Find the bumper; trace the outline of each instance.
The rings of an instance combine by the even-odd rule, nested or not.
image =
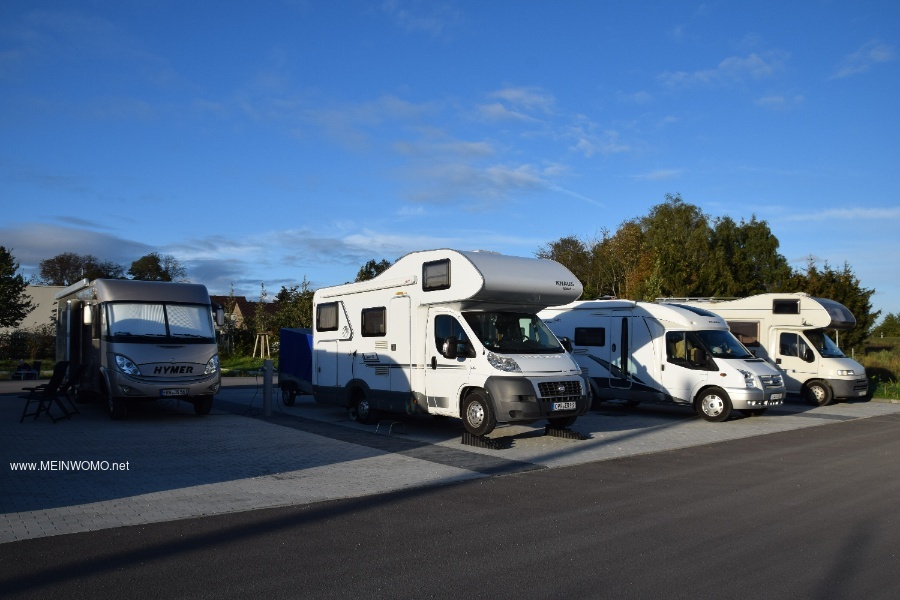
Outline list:
[[[832,379],[827,382],[832,387],[834,398],[852,398],[865,397],[868,392],[868,383],[867,379],[863,378],[861,379],[845,380]]]
[[[786,394],[786,389],[783,387],[779,388],[767,388],[763,390],[756,388],[726,389],[732,402],[733,407],[737,410],[766,408],[783,404]]]
[[[493,402],[498,422],[532,421],[547,418],[558,418],[585,415],[590,409],[591,399],[583,379],[579,375],[556,380],[535,382],[525,377],[490,377],[485,383],[485,388]],[[575,408],[560,408],[564,406]],[[541,390],[547,391],[542,395]]]
[[[220,372],[197,378],[165,379],[146,379],[130,377],[120,372],[108,370],[106,376],[112,394],[117,397],[153,399],[166,398],[185,398],[194,396],[213,395],[218,392],[221,386]]]

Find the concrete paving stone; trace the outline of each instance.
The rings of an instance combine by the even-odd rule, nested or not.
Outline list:
[[[137,408],[123,421],[111,422],[101,405],[81,405],[81,414],[53,423],[45,417],[18,423],[23,403],[16,388],[0,381],[0,543],[25,539],[278,506],[299,505],[490,476],[656,452],[900,412],[900,404],[885,402],[851,402],[816,408],[795,403],[772,409],[761,417],[733,419],[725,423],[705,423],[686,408],[641,406],[632,410],[610,404],[581,418],[572,428],[589,439],[577,440],[545,436],[542,424],[499,426],[490,437],[510,446],[502,451],[463,445],[459,420],[424,417],[392,417],[376,427],[350,422],[344,409],[317,404],[302,395],[291,408],[282,404],[276,390],[266,417],[260,381],[251,378],[227,383],[216,399],[212,414],[199,418],[185,402],[167,401]],[[71,468],[72,462],[91,461],[104,468],[89,470]],[[13,463],[35,463],[36,470],[13,470]],[[112,464],[128,464],[122,471],[107,467]],[[58,468],[40,470],[41,463]]]

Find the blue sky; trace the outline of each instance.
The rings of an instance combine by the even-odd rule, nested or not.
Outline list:
[[[151,251],[173,255],[186,266],[188,277],[217,293],[257,296],[308,280],[314,288],[351,281],[363,263],[428,248],[487,249],[526,257],[560,237],[592,238],[648,211],[674,193],[711,216],[766,220],[781,243],[780,252],[798,269],[811,257],[839,268],[847,261],[866,288],[875,288],[874,309],[900,313],[900,120],[900,5],[893,1],[707,2],[438,0],[230,2],[53,2],[9,0],[0,9],[0,166],[0,244],[12,249],[25,274],[36,273],[39,261],[69,251],[125,265]]]

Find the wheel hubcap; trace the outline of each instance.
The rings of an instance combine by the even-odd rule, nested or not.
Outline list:
[[[722,399],[717,396],[708,396],[703,400],[702,407],[705,414],[714,417],[722,413],[724,406]]]
[[[470,424],[475,428],[480,427],[484,419],[484,408],[477,402],[470,404],[467,410],[467,417]]]

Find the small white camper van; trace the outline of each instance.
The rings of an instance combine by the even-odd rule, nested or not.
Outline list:
[[[583,287],[570,271],[555,261],[507,256],[489,252],[442,249],[409,253],[372,280],[319,289],[315,292],[312,361],[312,388],[315,401],[349,407],[352,418],[365,423],[373,422],[379,412],[440,415],[461,418],[468,433],[478,436],[489,434],[497,423],[548,420],[553,427],[568,427],[589,410],[589,396],[580,368],[535,313],[547,306],[571,301],[580,295]]]
[[[542,310],[539,315],[556,335],[571,340],[573,356],[590,378],[595,400],[623,400],[631,404],[643,402],[667,402],[690,406],[705,420],[715,422],[727,420],[734,409],[749,415],[760,415],[769,407],[782,404],[785,390],[781,377],[769,364],[755,357],[730,333],[724,320],[707,311],[625,300],[597,300],[575,302]]]
[[[846,356],[826,334],[826,330],[846,331],[856,326],[856,320],[847,307],[833,300],[813,297],[805,293],[769,293],[733,300],[699,299],[694,298],[661,300],[668,303],[702,308],[720,315],[728,324],[732,332],[756,355],[776,366],[783,375],[789,393],[800,394],[813,405],[827,405],[834,399],[866,397],[868,390],[868,383],[863,365]]]
[[[146,281],[101,279],[92,281],[85,279],[57,292],[57,360],[69,362],[69,375],[80,380],[79,393],[94,395],[106,400],[111,418],[118,420],[126,417],[128,402],[173,398],[191,401],[197,414],[204,415],[210,412],[214,395],[220,387],[219,361],[210,298],[205,286],[198,284]]]

